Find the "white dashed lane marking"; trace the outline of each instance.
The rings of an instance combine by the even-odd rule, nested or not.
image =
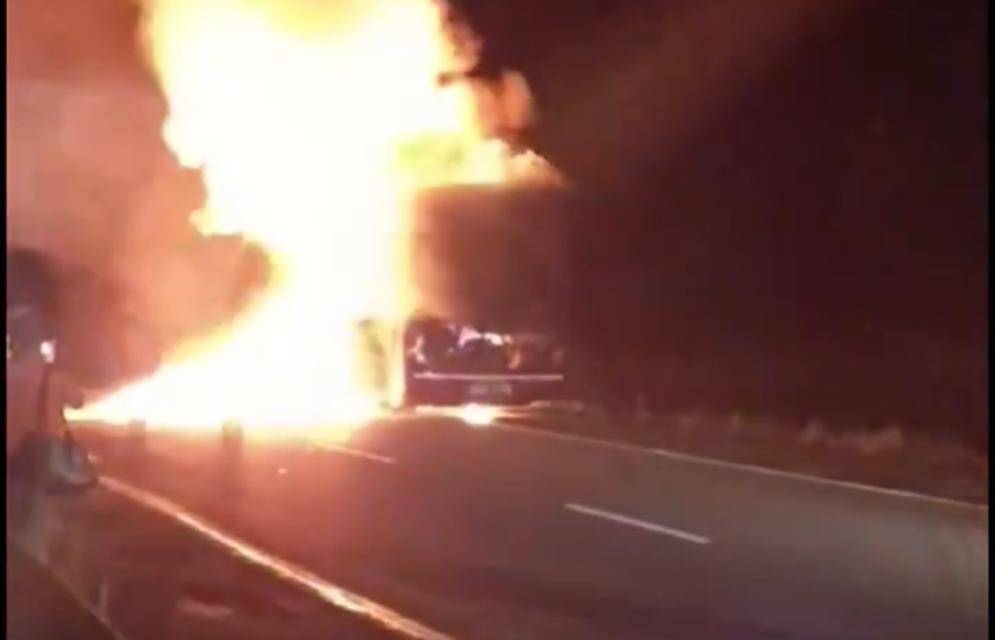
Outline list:
[[[567,510],[585,515],[590,516],[672,537],[696,544],[703,545],[710,544],[711,540],[706,537],[674,528],[608,511],[574,503],[568,503],[564,505]]]

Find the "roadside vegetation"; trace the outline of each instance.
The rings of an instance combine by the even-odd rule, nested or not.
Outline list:
[[[988,503],[988,459],[986,453],[954,438],[936,435],[940,430],[917,429],[897,422],[876,425],[856,422],[846,423],[812,419],[801,421],[739,413],[698,412],[676,413],[657,413],[636,407],[635,411],[613,412],[601,406],[574,401],[536,404],[535,411],[557,416],[552,420],[533,420],[526,416],[509,419],[535,427],[545,426],[577,434],[627,441],[642,445],[726,461],[960,500],[984,504]]]

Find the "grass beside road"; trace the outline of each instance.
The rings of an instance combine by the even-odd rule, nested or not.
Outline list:
[[[591,437],[620,441],[725,461],[905,491],[988,505],[988,456],[961,443],[923,434],[895,425],[874,429],[857,427],[848,428],[811,421],[805,424],[740,416],[693,414],[662,416],[645,414],[612,417],[596,410],[575,405],[562,408],[553,407],[511,415],[502,420],[510,423]]]

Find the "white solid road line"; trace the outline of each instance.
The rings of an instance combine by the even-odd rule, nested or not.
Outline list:
[[[227,533],[180,506],[162,497],[118,479],[104,476],[100,481],[102,487],[126,497],[145,507],[171,518],[213,542],[229,550],[242,559],[267,570],[276,577],[309,591],[328,603],[367,618],[382,627],[416,640],[454,640],[449,636],[427,627],[384,606],[329,582],[303,568],[286,561]]]
[[[336,444],[327,443],[316,441],[309,441],[309,443],[317,448],[328,451],[340,453],[375,462],[392,465],[396,463],[396,459],[394,458],[373,453]]]
[[[654,532],[659,534],[668,535],[689,542],[701,545],[711,544],[711,540],[706,537],[677,529],[619,514],[574,503],[565,503],[564,508],[571,511]]]
[[[687,461],[699,464],[731,468],[739,470],[817,484],[822,484],[831,486],[900,498],[918,500],[958,508],[987,512],[988,506],[904,490],[881,487],[854,482],[834,479],[775,469],[743,463],[728,462],[660,448],[651,450],[654,454],[674,459]]]
[[[887,488],[775,469],[750,464],[731,462],[659,448],[653,448],[603,439],[552,431],[526,426],[495,422],[492,426],[496,428],[554,439],[580,443],[623,451],[654,455],[697,464],[733,469],[741,471],[779,477],[815,484],[819,484],[901,498],[918,500],[948,506],[984,512],[988,512],[988,505],[973,503],[903,490]]]

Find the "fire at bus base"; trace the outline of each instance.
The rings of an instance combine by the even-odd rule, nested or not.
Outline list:
[[[237,234],[264,247],[273,267],[272,283],[256,302],[229,325],[197,343],[182,345],[157,372],[72,413],[71,419],[114,423],[143,422],[151,428],[217,429],[220,424],[240,423],[249,433],[272,434],[305,429],[333,430],[344,437],[376,415],[382,399],[358,357],[357,323],[371,317],[400,322],[419,304],[409,265],[411,205],[420,191],[451,185],[497,185],[536,181],[559,183],[556,171],[531,151],[517,152],[495,132],[521,130],[530,124],[529,95],[524,79],[510,72],[491,82],[469,76],[477,61],[479,42],[466,26],[457,23],[444,4],[431,0],[332,0],[313,2],[278,0],[147,0],[143,5],[141,40],[169,107],[162,137],[182,165],[200,170],[208,196],[193,219],[201,234]]]

